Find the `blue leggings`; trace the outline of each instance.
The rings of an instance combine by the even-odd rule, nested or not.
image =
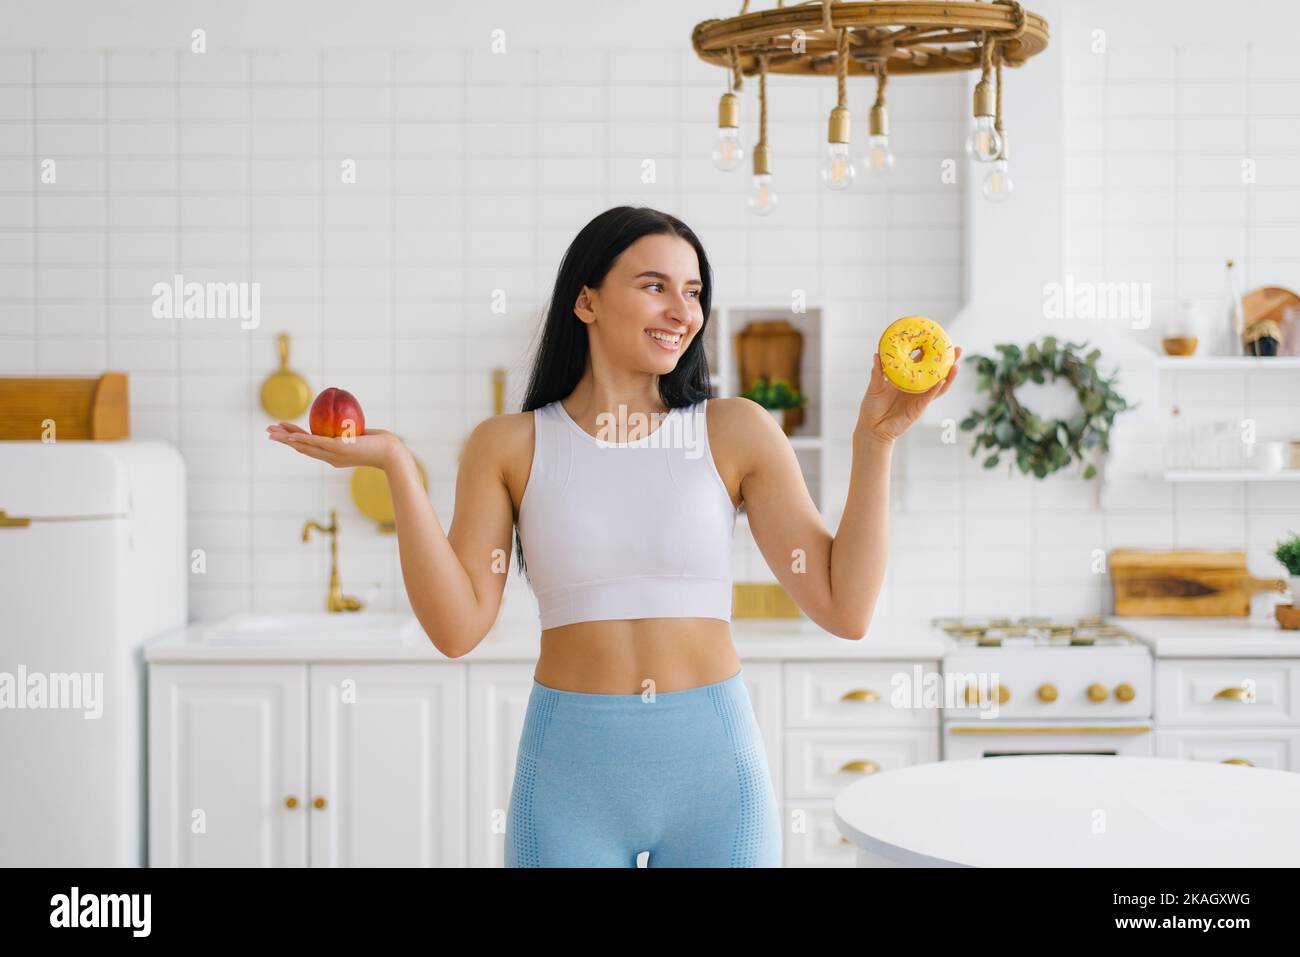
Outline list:
[[[775,794],[759,729],[740,670],[730,678],[712,684],[656,694],[596,694],[553,689],[534,680],[522,732],[507,819],[505,861],[506,867],[637,867],[636,856],[648,850],[648,867],[781,867],[782,834]]]

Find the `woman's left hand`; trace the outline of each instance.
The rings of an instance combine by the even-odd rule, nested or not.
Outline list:
[[[879,354],[873,355],[873,366],[869,385],[860,408],[857,431],[881,442],[892,443],[904,433],[920,416],[929,403],[945,393],[956,378],[962,349],[956,346],[953,364],[946,378],[922,393],[909,393],[897,388],[884,375]]]

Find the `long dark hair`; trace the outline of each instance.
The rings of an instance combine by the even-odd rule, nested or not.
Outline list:
[[[635,242],[646,235],[665,234],[678,236],[691,244],[697,254],[702,285],[698,298],[704,323],[672,371],[657,378],[660,397],[669,409],[689,406],[709,396],[709,374],[703,335],[708,326],[713,276],[703,245],[690,227],[672,215],[649,207],[617,206],[597,215],[583,227],[569,246],[559,266],[521,410],[526,413],[571,395],[583,375],[589,354],[588,326],[576,317],[574,307],[583,286],[599,289],[617,257]],[[519,570],[527,577],[521,538],[516,523],[515,542]]]

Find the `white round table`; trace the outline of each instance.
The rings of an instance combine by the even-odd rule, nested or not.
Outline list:
[[[1213,762],[1098,755],[1019,755],[926,763],[880,773],[847,787],[834,798],[834,818],[842,834],[857,847],[857,866],[1088,867],[1196,866],[1295,867],[1300,861],[1300,774]]]

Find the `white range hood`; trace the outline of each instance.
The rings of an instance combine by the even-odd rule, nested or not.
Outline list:
[[[1050,289],[1064,290],[1071,282],[1095,282],[1103,276],[1070,276],[1066,256],[1067,217],[1066,188],[1065,13],[1060,0],[1037,0],[1031,7],[1047,18],[1052,35],[1047,49],[1018,68],[1004,68],[1003,114],[1010,145],[1009,170],[1015,190],[1004,203],[986,200],[980,187],[991,166],[963,156],[958,165],[965,175],[964,303],[948,329],[966,357],[977,353],[994,357],[996,343],[1026,344],[1047,335],[1075,342],[1086,341],[1103,352],[1100,367],[1104,375],[1120,370],[1119,392],[1141,409],[1117,416],[1107,468],[1113,475],[1128,450],[1150,443],[1125,441],[1125,435],[1148,434],[1158,417],[1153,354],[1127,318],[1057,318],[1045,306]],[[984,406],[988,395],[976,393],[973,366],[963,360],[958,382],[941,401],[928,407],[922,422],[935,426],[950,418],[962,419],[972,407]],[[1067,384],[1055,387],[1031,386],[1045,403],[1034,407],[1044,415],[1066,415],[1073,401]],[[972,70],[967,87],[972,91],[980,75]],[[972,433],[960,433],[959,441],[968,449]],[[989,474],[1005,474],[1005,466]]]

